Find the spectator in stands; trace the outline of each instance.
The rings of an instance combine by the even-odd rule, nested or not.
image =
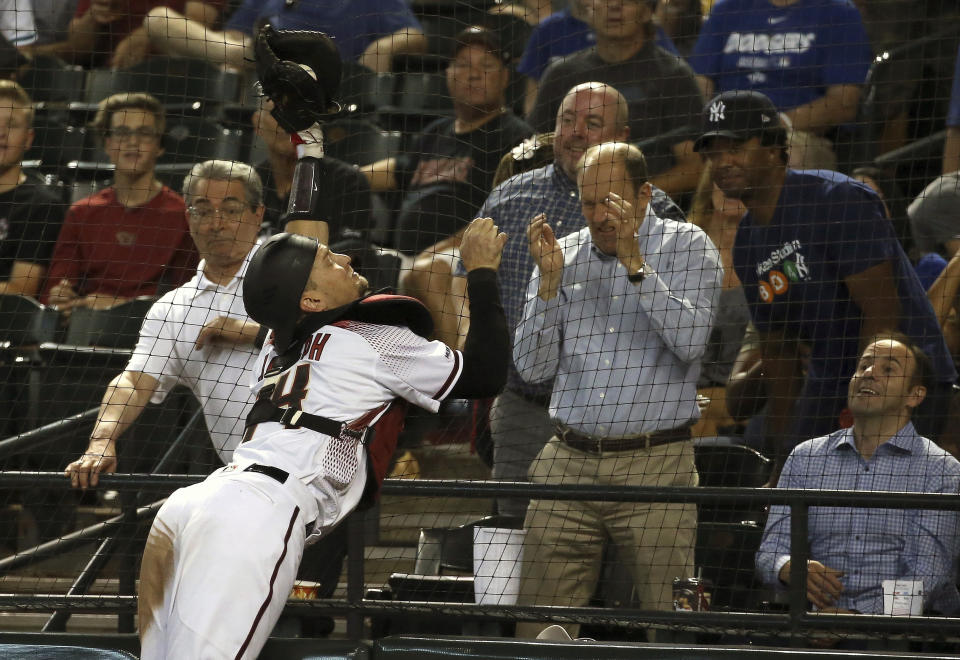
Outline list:
[[[747,302],[739,279],[733,266],[733,247],[738,225],[747,208],[739,200],[728,198],[713,182],[710,167],[706,167],[698,186],[688,218],[690,222],[702,228],[719,251],[724,274],[713,326],[702,362],[698,393],[707,399],[707,406],[693,432],[694,437],[703,436],[729,435],[735,424],[726,411],[725,388],[743,341],[750,318]]]
[[[248,67],[253,60],[253,37],[261,24],[269,23],[276,29],[319,30],[334,38],[343,59],[357,62],[377,72],[390,72],[393,55],[425,52],[427,43],[421,27],[407,4],[402,0],[300,0],[294,4],[282,0],[245,0],[219,31],[203,23],[166,8],[152,9],[144,23],[153,47],[161,52],[204,59],[238,68]]]
[[[786,133],[773,102],[758,92],[736,91],[718,95],[703,108],[702,133],[695,146],[711,167],[713,180],[726,196],[741,200],[747,209],[738,230],[733,251],[733,264],[744,288],[753,321],[760,334],[763,369],[769,395],[766,422],[767,450],[781,462],[790,449],[805,438],[818,437],[838,426],[838,416],[845,405],[845,387],[856,366],[861,342],[880,331],[899,329],[917,342],[934,361],[936,386],[930,388],[917,420],[919,430],[936,439],[956,374],[931,307],[877,195],[865,186],[835,171],[799,172],[787,168]],[[811,353],[805,379],[799,378],[799,343],[810,342]]]
[[[847,0],[720,0],[712,9],[705,21],[690,60],[705,97],[733,90],[754,90],[764,93],[789,120],[794,131],[794,149],[803,148],[808,152],[802,166],[823,167],[823,161],[833,159],[833,145],[822,137],[826,132],[856,118],[861,88],[871,61],[870,44],[858,10]]]
[[[492,31],[473,25],[457,35],[458,47],[446,70],[446,81],[454,106],[454,116],[440,118],[425,128],[405,155],[382,160],[360,168],[367,177],[374,192],[401,190],[404,197],[398,214],[396,246],[402,253],[415,254],[462,229],[474,216],[491,187],[493,174],[503,154],[532,134],[532,129],[504,106],[509,73],[499,41]]]
[[[68,39],[68,30],[71,19],[75,13],[76,5],[78,0],[17,0],[17,7],[30,3],[37,37],[33,43],[22,47],[22,50],[33,55],[53,55],[68,59],[73,57],[70,51]]]
[[[266,147],[266,159],[254,165],[263,182],[264,196],[264,229],[270,233],[284,231],[281,219],[286,211],[297,160],[297,153],[288,133],[282,130],[271,113],[273,101],[263,98],[259,109],[254,112],[251,118],[253,128]],[[341,240],[366,238],[371,224],[371,201],[369,185],[366,178],[353,166],[326,155],[322,158],[326,168],[324,186],[328,194],[320,198],[326,208],[320,210],[319,215],[328,224],[329,242],[334,246]]]
[[[959,47],[954,72],[953,81],[946,123],[947,132],[943,155],[942,174],[952,173],[960,170],[960,49]]]
[[[877,336],[863,350],[847,389],[847,401],[853,416],[853,427],[801,443],[790,453],[780,476],[778,488],[819,490],[898,491],[955,494],[960,490],[960,462],[915,430],[910,417],[934,383],[930,359],[905,336]],[[817,610],[848,613],[883,614],[882,580],[922,580],[924,611],[954,616],[960,609],[960,597],[956,585],[956,560],[960,546],[960,514],[953,511],[832,507],[814,507],[809,510],[806,594]],[[757,572],[766,584],[780,588],[791,583],[791,512],[789,506],[775,505],[770,510],[763,539],[757,555]]]
[[[30,0],[0,0],[0,32],[10,43],[19,48],[28,46],[35,43],[37,39],[37,33],[32,5]]]
[[[641,151],[625,143],[606,143],[587,149],[579,167],[578,186],[587,227],[558,240],[545,215],[537,215],[528,228],[529,249],[536,267],[530,280],[522,322],[516,331],[513,358],[523,379],[532,383],[554,380],[549,409],[558,427],[532,464],[529,477],[536,483],[612,486],[695,486],[698,482],[690,428],[697,419],[696,386],[722,280],[718,252],[704,232],[692,224],[657,218],[649,204],[652,193]],[[629,558],[642,610],[673,610],[672,585],[674,578],[692,576],[697,507],[691,503],[666,504],[533,500],[526,514],[519,604],[586,606],[595,589],[605,540],[609,536]],[[535,637],[542,625],[519,623],[517,636]]]
[[[522,318],[526,288],[533,270],[525,234],[527,226],[533,217],[544,213],[558,238],[582,230],[584,223],[576,181],[578,160],[588,148],[603,142],[627,140],[629,132],[626,101],[614,87],[600,83],[583,83],[568,91],[556,116],[552,163],[513,176],[494,189],[479,211],[479,217],[490,217],[509,238],[500,260],[501,297],[509,329],[516,329]],[[524,482],[531,462],[551,436],[555,426],[547,410],[552,382],[533,384],[524,382],[511,361],[506,389],[495,399],[490,415],[490,424],[493,443],[493,478]],[[657,216],[683,222],[683,213],[663,191],[653,188],[651,205]],[[523,517],[527,508],[526,500],[502,497],[497,503],[500,513]],[[520,157],[538,157],[516,149]]]
[[[552,63],[566,56],[591,47],[596,43],[596,37],[589,24],[591,19],[592,5],[589,0],[572,0],[567,7],[546,17],[534,28],[517,69],[527,80],[524,109],[527,116],[532,113],[536,99],[539,82],[546,68]],[[679,55],[671,39],[658,25],[656,31],[656,44],[670,52]]]
[[[38,295],[64,214],[64,207],[61,198],[47,186],[39,174],[23,169],[21,163],[24,153],[30,148],[33,138],[33,106],[27,94],[16,82],[0,79],[0,219],[0,294]]]
[[[505,94],[509,78],[507,58],[496,35],[486,28],[471,26],[457,36],[458,47],[446,70],[446,80],[454,105],[454,116],[441,118],[426,127],[407,153],[359,168],[367,177],[374,192],[401,191],[403,198],[397,213],[395,247],[409,257],[421,255],[416,270],[404,279],[404,290],[422,300],[434,314],[437,327],[443,332],[442,305],[429,281],[433,276],[433,262],[447,258],[436,255],[459,245],[459,233],[476,214],[492,185],[493,176],[502,155],[534,132],[528,125],[505,106]],[[450,266],[446,262],[442,267],[449,278]],[[451,337],[438,334],[438,338],[451,342]]]
[[[702,165],[692,150],[692,142],[688,133],[695,124],[703,100],[688,64],[654,44],[655,29],[652,19],[655,0],[595,0],[591,25],[596,35],[596,45],[550,65],[543,74],[530,122],[539,131],[549,130],[564,95],[574,85],[589,81],[603,82],[619,89],[629,103],[630,139],[635,142],[664,137],[653,146],[645,149],[652,175],[651,182],[672,196],[694,191],[699,179]]]
[[[654,19],[658,27],[658,35],[662,32],[672,43],[680,56],[688,57],[692,51],[699,34],[704,15],[707,10],[705,1],[699,0],[659,0],[654,15]]]
[[[243,304],[241,284],[248,258],[256,248],[263,212],[261,181],[253,168],[243,163],[214,160],[196,164],[184,181],[184,195],[189,205],[183,213],[202,261],[192,280],[162,296],[151,308],[142,326],[138,343],[124,371],[109,384],[86,453],[65,468],[75,488],[96,487],[99,473],[112,473],[117,467],[117,444],[124,431],[132,425],[148,403],[161,403],[176,384],[186,385],[201,404],[213,444],[224,463],[228,463],[243,434],[247,406],[251,401],[248,372],[260,351],[256,345],[260,326],[248,318]]]
[[[144,20],[152,11],[162,16],[167,12],[180,18],[196,22],[198,26],[211,27],[219,21],[221,12],[227,0],[78,0],[74,19],[69,24],[68,43],[76,62],[89,67],[98,67],[108,65],[114,68],[127,68],[143,60],[152,49]]]
[[[183,199],[155,178],[155,164],[163,151],[161,141],[165,126],[165,112],[159,101],[147,94],[115,94],[100,103],[92,125],[101,138],[109,160],[115,167],[113,185],[73,204],[68,212],[52,255],[44,297],[45,301],[66,312],[75,307],[108,308],[136,297],[161,295],[187,281],[197,263],[197,252],[190,238]]]
[[[953,172],[939,177],[932,182],[912,201],[907,210],[914,243],[919,256],[915,267],[925,291],[929,288],[946,266],[948,262],[960,249],[960,172]]]

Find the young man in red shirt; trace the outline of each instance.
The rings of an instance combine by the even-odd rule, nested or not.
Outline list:
[[[65,311],[75,307],[108,308],[139,296],[157,296],[186,282],[194,273],[198,259],[188,228],[183,199],[156,178],[155,165],[163,150],[161,143],[166,121],[160,102],[148,94],[116,94],[102,101],[93,124],[100,134],[109,160],[116,167],[114,184],[73,204],[66,217],[53,252],[45,292],[45,301]]]

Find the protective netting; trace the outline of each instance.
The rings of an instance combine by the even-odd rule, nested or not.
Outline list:
[[[365,634],[462,632],[537,637],[551,614],[574,636],[602,639],[692,639],[750,643],[938,650],[960,638],[954,619],[933,626],[919,615],[957,616],[960,519],[949,498],[906,501],[901,493],[960,494],[955,356],[960,355],[960,10],[948,0],[195,0],[0,1],[0,490],[1,607],[19,612],[34,595],[132,594],[152,516],[175,486],[94,485],[99,472],[205,476],[229,463],[244,436],[267,469],[254,479],[301,479],[320,502],[291,534],[321,533],[299,564],[297,597],[345,598],[347,522],[332,528],[361,498],[353,436],[313,455],[286,417],[271,441],[244,427],[256,383],[274,364],[260,359],[265,334],[243,307],[241,278],[258,244],[284,230],[315,236],[331,248],[330,271],[346,272],[344,254],[373,291],[388,287],[422,301],[433,320],[432,347],[413,337],[348,342],[311,333],[298,356],[307,369],[278,382],[272,402],[360,427],[374,423],[394,394],[438,413],[411,406],[394,455],[368,458],[368,479],[392,478],[378,506],[350,514],[365,546],[363,592],[380,601]],[[266,22],[279,30],[321,30],[332,36],[343,60],[337,112],[291,141],[256,79],[253,42]],[[492,354],[492,340],[471,329],[468,271],[496,265],[511,355]],[[276,299],[302,288],[328,307],[357,286],[306,271],[277,283]],[[501,257],[479,263],[463,232],[475,217],[489,217],[507,237]],[[448,394],[502,357],[509,360],[505,385],[498,395],[469,400]],[[768,499],[775,490],[898,492],[874,503]],[[390,600],[502,606],[487,620],[435,606],[433,616],[389,610]],[[328,622],[298,609],[280,628],[313,636],[343,629],[342,612]],[[851,618],[816,626],[831,614],[902,614],[889,628]],[[703,488],[763,488],[748,498],[696,497]],[[472,483],[529,482],[548,491],[503,488],[465,494]],[[39,629],[45,619],[11,614],[9,628]],[[412,487],[432,478],[458,482],[425,494]],[[682,618],[674,611],[708,610],[729,619]],[[257,525],[259,519],[227,510],[225,523]],[[567,618],[538,606],[589,608]],[[786,626],[789,609],[819,615]],[[91,626],[116,629],[116,619],[99,616]],[[29,480],[16,472],[64,473]]]

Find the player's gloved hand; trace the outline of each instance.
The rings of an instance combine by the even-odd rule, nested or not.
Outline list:
[[[274,30],[270,25],[265,25],[258,34],[254,45],[256,68],[263,93],[275,103],[271,113],[283,129],[292,135],[306,130],[341,110],[338,100],[342,64],[338,51],[331,38],[322,32]]]
[[[306,129],[298,132],[291,135],[291,142],[296,148],[298,158],[310,157],[321,158],[324,156],[322,124],[318,122]]]

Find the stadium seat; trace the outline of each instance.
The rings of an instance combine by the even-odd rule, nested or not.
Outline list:
[[[393,68],[396,73],[396,81],[390,105],[378,109],[377,113],[378,123],[389,130],[396,130],[410,135],[418,133],[427,125],[439,117],[452,115],[453,109],[452,100],[447,90],[445,76],[446,58],[433,55],[400,55],[393,58]]]
[[[763,534],[763,527],[755,522],[746,521],[737,523],[700,521],[697,528],[697,539],[695,551],[695,564],[698,575],[712,583],[711,609],[755,610],[759,607],[763,588],[754,576],[755,556]]]
[[[364,115],[375,112],[380,108],[390,105],[396,82],[396,76],[391,73],[377,73],[366,67],[354,62],[344,62],[341,81],[340,93],[344,111],[351,115]]]
[[[86,127],[69,125],[58,115],[50,115],[38,113],[34,122],[34,139],[31,147],[24,156],[24,161],[42,172],[62,176],[67,173],[67,164],[73,161],[78,161],[83,159],[88,139],[88,131]]]
[[[53,340],[58,320],[58,312],[52,308],[43,305],[33,298],[19,295],[0,295],[0,341],[7,342],[14,347],[37,344]]]
[[[83,100],[89,103],[96,103],[113,94],[124,92],[145,92],[155,96],[162,104],[188,106],[196,103],[215,106],[239,100],[242,76],[237,72],[222,70],[201,59],[154,56],[130,69],[118,71],[95,69],[88,72]]]
[[[197,117],[168,117],[166,132],[163,139],[164,152],[157,164],[187,163],[191,164],[208,159],[217,159],[234,160],[239,156],[242,139],[239,130],[225,128],[217,123]]]
[[[705,487],[759,487],[766,483],[771,473],[772,461],[750,447],[738,444],[739,439],[730,437],[707,437],[694,439],[695,458],[699,477],[699,485]],[[758,504],[753,506],[736,503],[718,503],[709,505],[700,504],[699,509],[699,520],[737,522],[744,520],[759,520],[763,518],[763,504]]]
[[[55,56],[47,55],[37,55],[33,57],[32,65],[19,75],[18,81],[28,94],[34,103],[67,103],[81,100],[84,95],[84,87],[87,73],[80,67],[69,65]]]
[[[133,348],[136,344],[142,321],[155,299],[148,297],[141,297],[108,309],[98,310],[82,307],[75,308],[71,315],[65,338],[65,344],[80,346],[96,346],[114,348]]]
[[[324,146],[326,154],[345,162],[360,165],[366,165],[398,154],[401,141],[401,133],[394,131],[385,131],[369,121],[362,119],[340,119],[324,125]]]

